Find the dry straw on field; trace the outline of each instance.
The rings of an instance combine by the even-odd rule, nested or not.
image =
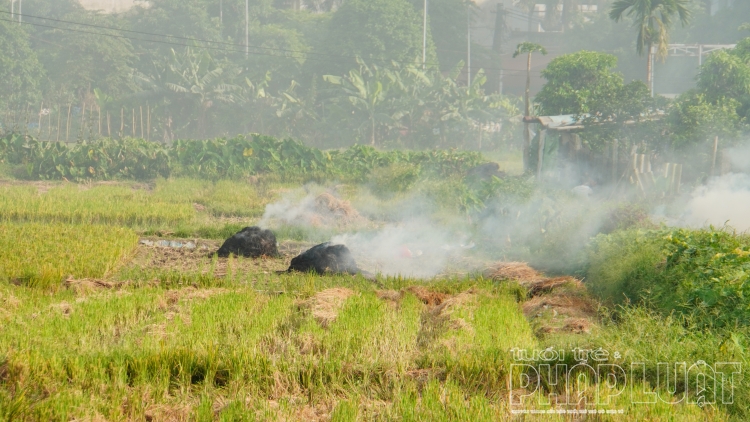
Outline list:
[[[346,288],[331,288],[320,292],[302,303],[300,307],[310,309],[313,318],[323,327],[328,327],[338,316],[339,311],[349,297],[355,294],[353,290]]]

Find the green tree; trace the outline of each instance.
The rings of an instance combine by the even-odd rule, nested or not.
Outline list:
[[[388,66],[391,60],[402,62],[410,62],[421,61],[422,53],[422,17],[407,0],[348,0],[335,12],[328,26],[328,33],[318,51],[329,55],[322,66],[323,74],[344,75],[349,69],[358,66],[354,57],[360,57],[369,63]],[[428,43],[429,49],[427,59],[428,63],[435,63],[436,58],[431,38]]]
[[[635,81],[626,85],[621,74],[613,72],[618,58],[609,54],[587,51],[581,51],[560,56],[551,61],[541,74],[547,81],[535,99],[540,105],[542,112],[547,115],[572,114],[590,114],[601,119],[630,119],[642,113],[650,102],[647,87],[641,82]]]
[[[613,3],[609,13],[611,19],[618,22],[626,16],[633,18],[633,25],[637,32],[636,49],[639,55],[647,54],[647,75],[646,80],[647,86],[651,87],[652,61],[652,47],[656,46],[656,56],[662,59],[666,57],[669,40],[669,32],[676,14],[683,26],[689,22],[691,15],[689,7],[690,0],[618,0]]]
[[[542,46],[538,44],[529,42],[524,42],[517,45],[516,49],[513,55],[514,58],[522,54],[527,54],[527,74],[524,101],[524,116],[529,117],[530,115],[530,92],[531,70],[531,54],[537,52],[546,55],[547,53],[546,49]],[[529,122],[524,122],[524,139],[523,150],[524,170],[529,171],[529,163],[530,143],[531,145]]]
[[[471,2],[466,0],[428,0],[428,27],[430,36],[434,43],[436,55],[442,70],[452,70],[456,63],[466,60],[467,32],[467,20],[466,18]],[[419,14],[423,14],[424,0],[408,0]]]
[[[38,107],[41,98],[42,84],[44,77],[44,71],[33,49],[30,48],[28,36],[25,30],[17,24],[0,21],[0,110],[19,109],[30,103],[34,103]]]
[[[731,98],[723,97],[711,101],[707,95],[693,90],[682,95],[670,109],[667,120],[671,135],[672,144],[674,148],[683,150],[699,143],[711,140],[717,135],[724,145],[737,138],[740,132],[741,120],[736,111],[740,104],[737,100]]]
[[[57,96],[67,95],[76,101],[87,101],[92,99],[95,90],[117,97],[132,93],[136,87],[132,80],[132,76],[137,57],[130,40],[118,36],[123,35],[115,30],[84,28],[80,28],[81,32],[58,29],[47,29],[38,34],[39,39],[40,57],[47,71],[54,90]],[[66,20],[105,26],[118,26],[114,18],[83,12],[65,16]]]
[[[152,75],[137,74],[143,91],[135,96],[153,101],[163,109],[163,119],[165,127],[165,139],[172,139],[172,121],[178,125],[175,130],[189,129],[201,136],[206,136],[212,114],[221,104],[232,104],[242,101],[244,91],[236,82],[240,73],[237,67],[226,61],[215,61],[206,50],[198,52],[186,47],[182,52],[171,51],[169,61],[160,62],[161,68]]]
[[[716,104],[724,98],[737,100],[737,112],[740,116],[750,119],[750,54],[746,54],[744,49],[749,42],[743,40],[736,48],[730,51],[718,51],[713,53],[706,59],[701,67],[698,79],[697,87],[709,102]]]
[[[360,67],[356,70],[351,70],[347,76],[341,77],[333,75],[325,75],[324,80],[339,87],[339,98],[344,99],[343,104],[339,100],[338,105],[349,104],[353,108],[352,114],[359,114],[365,116],[364,122],[358,126],[361,133],[368,132],[370,144],[374,146],[376,143],[378,127],[392,124],[392,117],[387,106],[388,91],[394,82],[394,75],[390,70],[374,65],[369,66],[360,60]]]

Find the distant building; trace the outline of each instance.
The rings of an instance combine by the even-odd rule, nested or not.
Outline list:
[[[88,10],[100,10],[106,13],[118,13],[127,11],[136,5],[146,3],[141,0],[78,0],[83,7]]]

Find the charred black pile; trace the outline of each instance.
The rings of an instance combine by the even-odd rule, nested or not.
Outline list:
[[[360,272],[354,259],[348,248],[344,245],[332,245],[329,241],[315,246],[296,257],[292,259],[288,272],[294,271],[307,272],[313,271],[319,274],[334,273],[341,273],[356,274]]]
[[[247,257],[254,257],[267,256],[274,257],[279,255],[277,247],[277,243],[275,235],[269,230],[264,230],[256,226],[246,227],[225,241],[217,252],[219,257],[227,257],[231,254]]]

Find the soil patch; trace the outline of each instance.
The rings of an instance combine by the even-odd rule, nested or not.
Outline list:
[[[159,246],[156,241],[166,239],[150,239],[152,244],[148,245],[140,243],[137,248],[134,259],[128,266],[143,269],[148,269],[185,272],[199,272],[206,275],[210,274],[215,277],[223,277],[230,273],[252,273],[269,274],[273,272],[285,270],[288,262],[298,248],[297,244],[288,245],[280,247],[280,255],[276,257],[263,257],[259,259],[233,258],[214,258],[208,255],[209,251],[216,251],[219,246],[219,241],[188,239],[168,239],[184,244],[192,241],[194,248]]]

